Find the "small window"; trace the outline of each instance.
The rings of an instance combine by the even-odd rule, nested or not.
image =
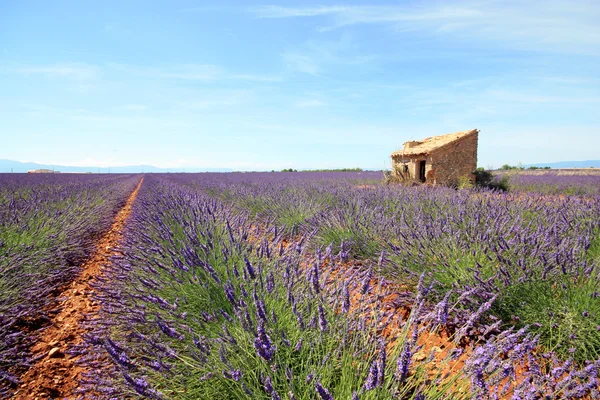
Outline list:
[[[403,165],[403,171],[404,173],[408,173],[408,165],[404,164],[406,165]]]

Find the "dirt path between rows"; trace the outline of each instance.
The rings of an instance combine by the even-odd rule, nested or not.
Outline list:
[[[37,343],[32,348],[33,355],[42,357],[21,378],[22,384],[12,398],[16,400],[30,400],[76,398],[74,391],[78,386],[82,373],[86,371],[85,367],[77,365],[78,356],[73,357],[68,354],[69,349],[82,343],[86,331],[82,326],[83,322],[93,319],[100,309],[100,305],[93,299],[94,292],[92,285],[98,275],[102,275],[104,266],[109,262],[109,258],[116,253],[115,248],[122,238],[122,233],[127,220],[131,213],[132,205],[143,182],[142,178],[121,209],[117,214],[111,228],[101,236],[96,245],[96,250],[88,260],[82,264],[80,273],[73,281],[65,287],[53,309],[58,311],[52,321],[51,325],[41,333]]]

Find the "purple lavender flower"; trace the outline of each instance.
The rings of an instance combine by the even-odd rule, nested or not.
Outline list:
[[[266,282],[266,289],[269,293],[273,292],[275,284],[274,281],[274,277],[273,272],[271,272],[267,275]]]
[[[272,359],[276,350],[276,348],[273,344],[270,338],[266,332],[264,326],[264,322],[259,319],[257,329],[257,336],[254,342],[254,345],[258,355],[262,358],[268,362],[270,362]]]
[[[377,386],[383,385],[385,377],[385,372],[387,360],[387,355],[385,343],[384,339],[380,339],[379,347],[380,346],[377,362],[378,375]]]
[[[214,377],[214,373],[210,372],[206,374],[205,374],[199,378],[199,381],[205,381],[213,378]]]
[[[219,312],[228,322],[232,322],[233,320],[233,319],[225,310],[221,309],[220,308]]]
[[[315,383],[315,388],[321,399],[322,400],[334,400],[333,396],[330,393],[327,389],[323,387],[321,383],[317,380]]]
[[[379,379],[379,372],[378,365],[377,361],[373,361],[371,364],[367,378],[364,385],[365,390],[368,391],[375,389],[378,385]]]
[[[241,370],[235,369],[233,369],[229,371],[223,371],[223,376],[227,379],[231,379],[237,382],[238,381],[240,380],[243,374],[242,374]]]
[[[372,277],[372,271],[370,268],[368,272],[363,279],[363,281],[360,292],[363,296],[364,295],[368,292],[370,288],[370,284]]]
[[[447,324],[448,314],[449,302],[449,298],[452,292],[453,291],[448,291],[450,292],[447,292],[443,299],[436,307],[437,315],[436,314],[437,319],[437,323],[441,325],[445,325]]]
[[[268,374],[264,380],[264,387],[267,394],[271,395],[271,399],[274,400],[281,400],[281,398],[273,387],[271,379],[269,375]]]
[[[305,324],[301,313],[296,313],[296,317],[300,330],[304,330],[305,328]]]
[[[380,270],[384,265],[386,261],[385,255],[385,251],[382,250],[382,251],[379,257],[378,262],[378,266]]]
[[[112,358],[120,365],[126,368],[130,368],[134,367],[134,364],[124,351],[111,340],[107,338],[104,343],[104,347]]]
[[[226,297],[231,304],[231,305],[235,307],[237,303],[236,301],[235,294],[235,290],[231,282],[227,280],[227,282],[224,286],[224,290]]]
[[[289,382],[291,383],[293,380],[293,372],[291,368],[287,367],[285,369],[285,374],[288,381]]]
[[[314,293],[318,294],[320,293],[319,274],[319,268],[317,264],[315,263],[309,272],[309,276],[308,278]]]
[[[256,304],[256,309],[257,317],[261,320],[265,322],[267,321],[267,317],[266,308],[264,302],[261,300],[257,300],[255,306]]]
[[[342,298],[343,296],[342,307],[342,312],[346,313],[349,311],[350,307],[350,295],[347,282],[344,282],[343,289]]]
[[[327,331],[328,327],[328,323],[326,317],[324,309],[320,303],[318,307],[319,321],[319,327],[322,332],[323,332]]]
[[[248,259],[248,258],[243,259],[245,260],[246,269],[251,280],[256,278],[256,274],[255,270],[253,266]]]
[[[404,344],[403,349],[397,361],[396,378],[402,384],[408,376],[411,360],[412,354],[411,345],[408,340]]]
[[[163,398],[162,394],[156,390],[152,389],[146,380],[142,378],[134,378],[130,375],[127,372],[123,371],[123,375],[125,379],[133,388],[136,392],[142,395],[150,398],[159,400]]]

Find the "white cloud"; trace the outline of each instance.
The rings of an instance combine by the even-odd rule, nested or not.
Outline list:
[[[0,67],[0,73],[12,73],[26,75],[44,75],[48,77],[73,79],[78,81],[89,80],[96,78],[98,74],[98,68],[92,65],[77,63],[72,64],[55,64],[31,66],[4,67]]]
[[[553,52],[576,53],[600,55],[600,30],[597,22],[600,18],[600,2],[592,0],[573,2],[569,0],[531,1],[519,1],[491,0],[487,1],[467,0],[455,2],[451,5],[446,2],[419,2],[414,5],[382,6],[345,6],[299,7],[266,6],[250,9],[254,14],[261,18],[301,18],[320,17],[329,19],[331,24],[319,30],[327,30],[361,24],[388,24],[399,31],[416,31],[456,37],[462,40],[497,42],[513,48]]]

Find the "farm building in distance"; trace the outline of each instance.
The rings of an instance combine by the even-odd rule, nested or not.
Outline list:
[[[60,173],[60,171],[56,171],[48,169],[39,169],[35,170],[29,170],[28,172],[29,174],[36,173],[51,173],[49,174],[56,173]]]
[[[479,129],[465,131],[427,138],[419,141],[409,141],[404,143],[403,149],[392,153],[392,174],[404,181],[412,181],[433,184],[455,185],[462,179],[466,178],[474,184],[475,179],[474,172],[477,166],[477,150]]]

